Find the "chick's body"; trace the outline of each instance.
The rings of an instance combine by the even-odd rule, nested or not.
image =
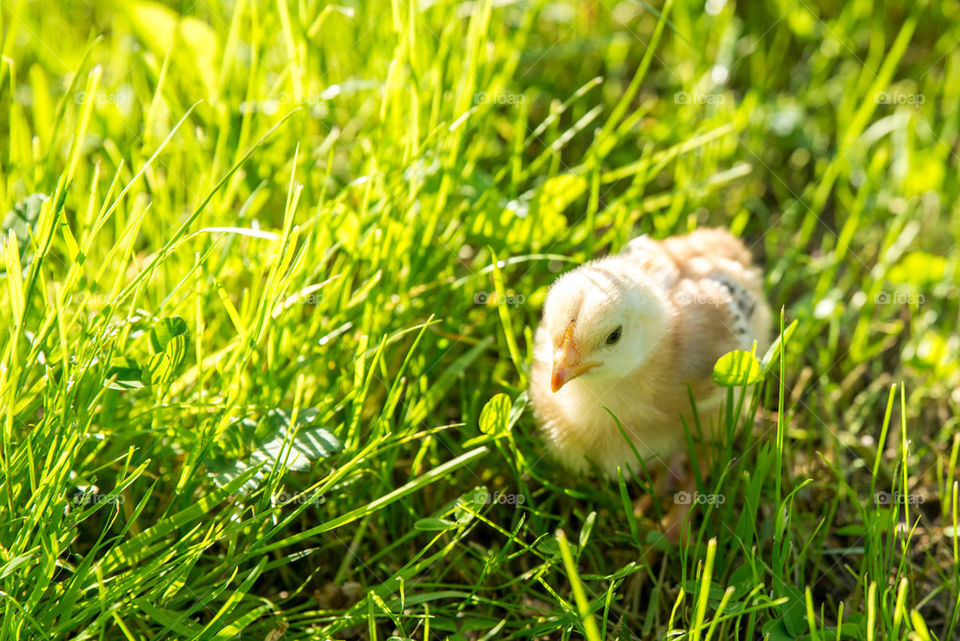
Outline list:
[[[530,392],[535,415],[545,432],[551,450],[564,465],[575,471],[589,471],[592,462],[606,475],[615,475],[618,466],[636,470],[639,465],[632,448],[624,439],[611,413],[615,416],[641,457],[649,459],[667,456],[684,447],[685,439],[680,414],[693,426],[688,384],[705,424],[724,396],[712,380],[713,367],[719,357],[733,349],[749,349],[755,339],[761,351],[769,344],[771,315],[762,293],[762,276],[741,241],[722,229],[702,229],[687,235],[657,241],[645,236],[633,239],[621,253],[582,265],[555,281],[547,297],[542,320],[536,332]]]

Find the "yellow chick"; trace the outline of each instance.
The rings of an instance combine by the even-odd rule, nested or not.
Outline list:
[[[681,414],[693,429],[692,414],[687,385],[691,387],[703,425],[725,396],[712,380],[713,367],[720,356],[734,349],[750,349],[755,339],[761,354],[770,341],[771,312],[763,296],[761,271],[752,265],[750,254],[741,241],[723,229],[700,229],[690,234],[657,241],[645,236],[633,239],[621,253],[590,262],[560,277],[549,290],[535,340],[530,392],[535,417],[544,430],[554,456],[570,470],[585,473],[595,465],[604,475],[615,476],[618,466],[636,472],[639,466],[636,456],[621,434],[611,413],[615,416],[643,459],[664,460],[685,447]]]

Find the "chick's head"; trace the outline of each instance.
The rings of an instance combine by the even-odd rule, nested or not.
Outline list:
[[[657,344],[666,334],[669,317],[668,310],[661,296],[649,282],[634,278],[618,262],[598,261],[583,266],[559,278],[550,289],[544,307],[544,320],[552,343],[553,361],[551,388],[554,394],[573,381],[583,385],[609,385],[642,366]]]

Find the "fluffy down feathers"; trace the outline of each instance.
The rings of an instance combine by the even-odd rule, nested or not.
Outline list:
[[[571,470],[588,471],[594,463],[605,475],[615,475],[620,464],[636,471],[636,457],[618,429],[611,413],[616,416],[637,451],[646,459],[663,457],[681,449],[685,440],[680,414],[692,425],[687,385],[691,386],[700,416],[705,419],[717,408],[723,394],[712,382],[712,368],[719,357],[732,349],[748,349],[756,339],[762,352],[769,344],[771,315],[763,296],[762,277],[742,242],[723,229],[704,229],[659,241],[644,236],[633,239],[621,253],[587,263],[557,279],[548,293],[541,322],[536,332],[530,392],[534,411],[556,457]]]

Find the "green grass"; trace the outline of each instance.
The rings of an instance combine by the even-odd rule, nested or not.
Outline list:
[[[781,1],[766,3],[677,2],[352,2],[199,2],[5,2],[0,13],[0,212],[5,215],[0,289],[2,433],[0,492],[0,637],[20,639],[525,639],[956,639],[960,634],[958,492],[960,356],[958,158],[960,135],[960,8],[948,0],[908,3]],[[558,274],[641,233],[664,236],[707,224],[727,226],[743,237],[765,269],[770,305],[783,311],[785,348],[766,359],[764,379],[699,427],[718,424],[725,439],[709,456],[685,542],[673,546],[632,509],[648,483],[573,477],[549,460],[524,399],[532,336],[547,287]]]

